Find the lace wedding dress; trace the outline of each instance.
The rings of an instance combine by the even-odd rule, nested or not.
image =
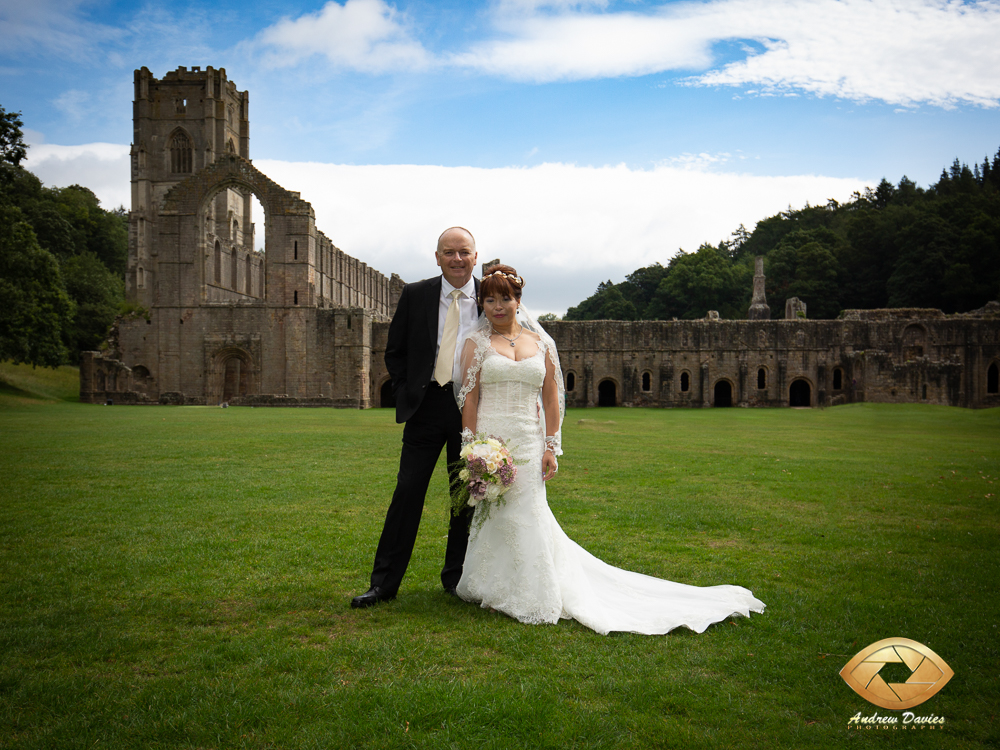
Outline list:
[[[544,420],[540,411],[540,391],[546,372],[545,356],[550,356],[555,372],[561,374],[554,345],[545,333],[534,355],[519,362],[499,354],[490,346],[488,335],[474,333],[459,399],[479,382],[477,432],[500,437],[512,451],[517,464],[517,479],[505,496],[505,504],[494,504],[485,520],[480,517],[485,507],[481,504],[475,511],[462,577],[456,589],[461,599],[503,612],[525,623],[555,623],[561,618],[571,618],[603,635],[615,630],[647,634],[663,634],[683,625],[698,633],[729,616],[762,612],[765,606],[747,589],[732,585],[700,587],[681,584],[615,568],[599,560],[570,539],[559,526],[547,503],[541,465],[544,448]]]

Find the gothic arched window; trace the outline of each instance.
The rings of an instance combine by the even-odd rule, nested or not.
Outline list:
[[[172,138],[170,147],[171,161],[171,173],[192,173],[192,147],[191,140],[183,131],[177,131]]]

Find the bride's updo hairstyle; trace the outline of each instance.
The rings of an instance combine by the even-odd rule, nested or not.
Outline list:
[[[480,307],[487,297],[498,297],[509,296],[520,301],[524,282],[523,278],[519,276],[514,268],[505,264],[495,264],[486,268],[480,284],[479,297]]]

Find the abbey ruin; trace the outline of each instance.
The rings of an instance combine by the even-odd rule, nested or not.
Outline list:
[[[327,406],[362,408],[390,405],[391,387],[383,360],[387,328],[404,282],[396,275],[386,276],[340,250],[316,226],[312,205],[259,172],[249,160],[249,96],[228,79],[224,69],[179,68],[156,80],[147,68],[135,71],[127,298],[135,311],[117,321],[106,352],[84,352],[80,368],[81,400],[89,403]],[[825,406],[858,402],[917,402],[970,407],[1000,406],[1000,306],[995,302],[974,313],[951,315],[928,309],[845,311],[838,320],[809,320],[799,300],[787,300],[785,320],[772,320],[763,292],[763,267],[759,258],[748,320],[720,320],[715,313],[699,321],[555,322],[545,324],[559,347],[569,406]],[[257,218],[264,218],[264,250],[257,249]],[[266,216],[252,216],[253,196]]]

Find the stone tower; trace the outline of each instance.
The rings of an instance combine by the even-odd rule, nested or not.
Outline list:
[[[285,189],[260,172],[249,160],[248,94],[237,90],[223,69],[180,67],[157,80],[146,67],[134,72],[134,140],[131,153],[132,204],[126,282],[127,300],[138,308],[116,322],[115,347],[106,354],[88,352],[81,367],[82,400],[102,400],[115,392],[115,402],[187,404],[233,403],[367,407],[372,401],[371,347],[373,322],[387,320],[403,286],[399,277],[388,278],[340,250],[315,225],[315,209],[296,192]],[[261,231],[256,233],[250,210],[258,200]]]
[[[129,301],[147,308],[153,305],[153,273],[156,263],[151,258],[156,210],[172,187],[216,161],[221,154],[234,154],[249,160],[248,92],[239,90],[227,78],[225,69],[180,67],[157,80],[146,67],[134,72],[133,135],[131,154],[131,200],[129,254],[125,288]],[[206,213],[205,230],[210,249],[208,282],[248,297],[263,297],[262,255],[255,251],[250,192],[234,186],[219,191]]]
[[[753,282],[753,292],[752,301],[748,311],[747,318],[750,320],[770,320],[770,309],[766,302],[765,287],[765,278],[763,266],[763,256],[756,256],[755,261],[755,272]]]

